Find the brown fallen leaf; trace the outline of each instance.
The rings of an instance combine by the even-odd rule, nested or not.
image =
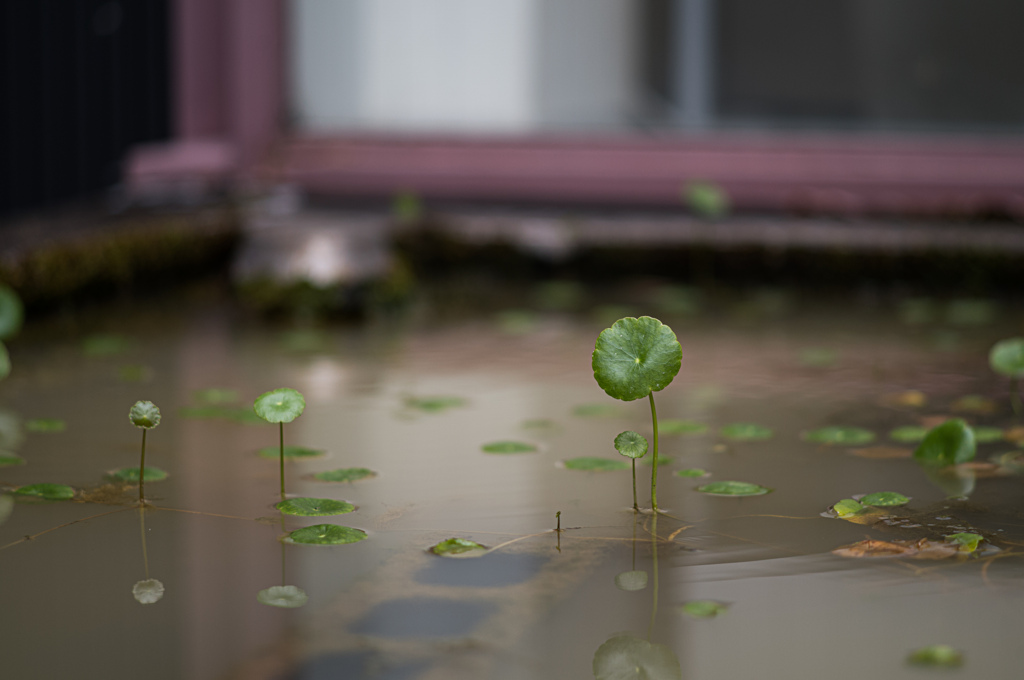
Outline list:
[[[950,558],[960,553],[955,544],[923,538],[916,540],[883,541],[872,539],[868,539],[832,550],[833,554],[844,557],[863,558],[885,558],[896,557],[932,560]]]
[[[950,406],[953,411],[982,414],[993,413],[998,409],[994,400],[974,395],[968,395],[957,400]]]
[[[1004,438],[1015,443],[1020,444],[1024,443],[1024,426],[1017,426],[1004,431]]]
[[[909,390],[907,391],[883,395],[878,402],[883,406],[908,407],[920,407],[925,405],[927,401],[927,397],[924,393],[917,390]]]
[[[883,459],[908,458],[912,456],[912,450],[908,448],[880,445],[876,446],[846,450],[849,454],[870,459]]]

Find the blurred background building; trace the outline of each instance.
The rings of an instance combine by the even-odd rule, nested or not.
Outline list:
[[[682,185],[698,179],[724,187],[738,209],[823,213],[1024,216],[1024,42],[1018,40],[1024,6],[1012,0],[232,0],[9,0],[1,8],[3,28],[0,211],[7,215],[125,186],[133,195],[186,197],[215,189],[288,184],[312,195],[383,200],[405,190],[442,199],[677,206]]]

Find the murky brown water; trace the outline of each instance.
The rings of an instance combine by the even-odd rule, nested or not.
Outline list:
[[[30,330],[11,346],[15,372],[0,388],[7,443],[28,464],[0,469],[0,482],[8,486],[51,481],[89,490],[112,468],[136,464],[140,436],[125,416],[136,399],[151,399],[161,407],[164,421],[148,437],[147,463],[169,471],[169,479],[146,487],[157,508],[145,512],[144,537],[139,510],[93,503],[18,503],[0,533],[0,645],[5,676],[24,678],[483,678],[592,678],[595,655],[617,633],[665,646],[687,678],[912,678],[923,672],[904,663],[909,652],[926,644],[952,644],[964,653],[963,677],[1017,678],[1020,657],[1011,641],[1024,617],[1023,563],[1014,551],[1024,532],[1021,477],[977,478],[969,501],[953,501],[908,458],[868,458],[801,440],[801,432],[828,425],[864,426],[879,435],[875,445],[907,447],[887,439],[891,428],[953,413],[954,400],[969,393],[998,398],[995,414],[960,414],[979,424],[1011,426],[1004,386],[987,368],[987,349],[997,339],[1021,333],[1024,313],[1005,303],[993,323],[967,326],[937,320],[912,327],[901,322],[895,304],[756,293],[719,294],[699,314],[672,317],[637,296],[624,311],[658,315],[675,329],[684,351],[682,372],[657,398],[659,416],[707,423],[708,434],[663,436],[658,500],[668,517],[633,516],[629,473],[562,470],[559,461],[579,456],[617,457],[611,440],[625,428],[651,434],[647,402],[615,402],[596,387],[589,364],[595,337],[608,323],[596,312],[495,315],[503,308],[529,309],[531,299],[512,296],[471,313],[427,304],[410,318],[331,328],[297,338],[282,329],[241,320],[219,301],[162,302],[157,310],[103,315],[83,326]],[[328,521],[364,529],[370,539],[350,546],[282,546],[277,511],[277,463],[255,453],[278,442],[274,426],[183,417],[199,389],[235,389],[244,408],[263,391],[282,386],[298,388],[308,400],[305,413],[285,429],[286,442],[327,450],[326,457],[287,464],[289,494],[344,499],[359,507],[349,516],[285,519],[287,530]],[[908,512],[923,523],[946,515],[983,532],[1004,549],[991,558],[932,561],[842,559],[829,551],[864,538],[913,538],[943,529],[870,527],[819,516],[840,498],[890,489],[912,497]],[[721,498],[695,492],[701,481],[673,474],[691,466],[708,469],[711,480],[747,480],[775,490],[757,498]],[[454,535],[502,548],[479,559],[444,560],[424,549]],[[300,609],[278,609],[257,603],[256,592],[282,582],[302,587],[310,601]],[[118,333],[134,342],[127,351],[107,356],[84,356],[81,338],[93,332]],[[305,478],[316,471],[357,466],[372,468],[379,476],[350,484],[323,484]],[[776,431],[768,441],[729,442],[716,433],[731,422],[759,423]],[[505,438],[538,443],[539,453],[490,456],[480,445]],[[705,599],[730,605],[717,619],[696,619],[679,612],[683,603]],[[156,577],[167,588],[161,601],[144,606],[131,597],[135,582]],[[410,407],[409,397],[460,396],[466,404],[432,413]],[[26,432],[24,425],[33,418],[63,418],[63,433]],[[646,587],[631,591],[616,587],[617,574],[646,571]],[[925,406],[894,405],[891,394],[923,391]],[[573,411],[591,403],[615,408],[615,415],[583,417]],[[978,461],[1016,447],[1005,441],[980,445]],[[651,468],[640,465],[642,500]],[[72,520],[122,510],[44,533]],[[558,510],[565,533],[551,533]]]

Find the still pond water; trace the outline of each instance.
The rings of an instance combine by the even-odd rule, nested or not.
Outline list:
[[[1024,622],[1024,480],[1005,465],[930,476],[908,456],[915,445],[889,437],[894,427],[935,424],[950,416],[1005,430],[1003,438],[979,444],[977,462],[1019,450],[1005,384],[988,370],[987,350],[999,338],[1021,334],[1024,314],[1014,303],[898,302],[865,295],[818,300],[795,291],[720,291],[709,296],[643,282],[613,294],[561,285],[472,297],[483,304],[450,306],[453,291],[442,289],[401,318],[300,330],[256,323],[217,297],[196,296],[101,314],[87,323],[27,329],[10,347],[15,371],[0,387],[0,447],[24,459],[25,465],[0,468],[4,488],[49,481],[76,487],[78,501],[18,501],[0,531],[0,645],[4,678],[319,679],[553,678],[626,677],[723,679],[920,678],[935,674],[994,679],[1020,677],[1024,665],[1017,638]],[[648,402],[615,402],[596,386],[589,363],[597,334],[619,316],[647,313],[672,325],[683,347],[683,370],[657,398],[662,427],[658,518],[633,514],[630,470],[596,472],[565,469],[563,460],[587,456],[621,461],[611,442],[624,429],[652,436]],[[320,449],[325,455],[286,463],[288,495],[348,500],[357,510],[335,517],[280,518],[278,462],[257,452],[278,445],[278,428],[242,417],[258,394],[284,385],[305,394],[306,412],[285,428],[286,443]],[[126,491],[101,487],[107,470],[138,464],[139,431],[128,422],[128,408],[140,398],[159,404],[164,421],[147,435],[147,464],[167,470],[168,479],[145,485],[154,507],[141,514]],[[890,541],[941,537],[964,529],[987,537],[979,554],[926,559],[839,556],[832,550],[869,538]],[[867,523],[822,516],[838,500],[879,491],[900,491],[911,503],[886,512],[910,519]],[[364,529],[369,539],[341,546],[286,545],[279,540],[287,530],[328,522]],[[827,445],[806,441],[801,434],[827,426],[864,427],[876,436],[871,443]],[[959,670],[921,668],[906,661],[915,649],[948,644],[963,654]],[[478,558],[447,559],[427,553],[428,547],[455,536],[498,548]],[[284,583],[302,588],[309,601],[299,609],[268,606],[256,600],[259,591]],[[719,497],[695,491],[704,482],[747,481],[773,489],[760,497]],[[347,484],[314,481],[314,472],[353,467],[371,468],[377,475]],[[737,442],[719,433],[732,422],[770,427],[769,439]],[[158,602],[143,605],[132,596],[134,585],[155,578],[166,588]],[[534,452],[490,455],[480,447],[501,440],[534,444]],[[683,608],[700,600],[726,606],[715,618],[694,617]],[[637,465],[641,505],[649,504],[650,466]],[[670,433],[672,419],[707,426],[688,433]],[[62,431],[35,431],[38,418],[64,421]],[[692,468],[707,471],[706,479],[675,474]]]

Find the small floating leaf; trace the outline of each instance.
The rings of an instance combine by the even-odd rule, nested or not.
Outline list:
[[[118,368],[118,377],[121,381],[128,382],[144,382],[150,380],[153,374],[152,369],[146,366],[133,364],[131,365],[125,365]]]
[[[923,441],[929,430],[922,426],[903,426],[894,429],[889,432],[889,437],[894,440],[905,443],[910,443]]]
[[[425,412],[432,413],[440,412],[448,409],[465,406],[467,402],[463,398],[452,396],[427,396],[423,397],[407,397],[404,402],[407,407]]]
[[[251,409],[242,407],[202,406],[198,407],[188,407],[180,409],[179,413],[182,417],[198,419],[224,419],[246,424],[261,424],[266,422]]]
[[[833,510],[839,518],[843,518],[855,515],[863,511],[865,507],[859,502],[852,499],[844,499],[834,504]]]
[[[698,478],[707,477],[710,473],[703,469],[699,468],[690,468],[688,469],[678,470],[674,473],[679,477]]]
[[[135,599],[142,604],[152,604],[157,602],[163,597],[165,590],[164,584],[156,579],[147,579],[136,583],[133,587],[132,592]]]
[[[685,184],[683,191],[683,200],[691,211],[700,217],[708,219],[717,219],[725,216],[730,211],[730,201],[727,193],[719,186],[711,182],[703,181],[696,181]]]
[[[283,586],[275,586],[259,591],[257,595],[257,601],[261,604],[283,608],[295,608],[304,606],[308,601],[308,596],[302,589],[292,585],[285,585]]]
[[[674,460],[673,458],[668,456],[660,455],[658,459],[658,464],[659,468],[665,466],[672,464]],[[653,466],[653,457],[645,457],[639,461],[641,465],[647,466],[649,467]]]
[[[740,441],[753,441],[770,439],[774,434],[771,429],[754,424],[746,423],[734,423],[720,428],[720,435],[729,439]]]
[[[534,419],[530,419],[523,421],[521,425],[524,429],[537,430],[546,430],[553,429],[557,427],[556,423],[552,420],[543,418],[538,418]]]
[[[315,481],[327,482],[352,482],[367,478],[374,477],[378,474],[372,470],[365,468],[342,468],[315,473],[312,477]]]
[[[37,497],[52,500],[65,500],[73,498],[75,494],[74,488],[66,485],[45,483],[41,483],[22,486],[12,492],[17,495]]]
[[[620,415],[620,410],[615,406],[611,404],[584,404],[574,407],[572,412],[574,416],[593,418],[603,418],[616,417]]]
[[[119,354],[128,350],[132,346],[132,341],[123,336],[112,334],[97,334],[85,338],[82,343],[82,349],[85,354],[91,356],[109,356]]]
[[[1004,430],[1000,428],[983,426],[974,428],[975,441],[978,443],[989,443],[1004,440]]]
[[[833,366],[838,362],[839,354],[834,350],[826,348],[817,348],[813,347],[800,350],[799,361],[801,365],[812,368],[828,368]]]
[[[607,459],[595,457],[579,457],[563,461],[563,466],[567,469],[572,470],[595,471],[609,471],[630,469],[630,463],[620,459]]]
[[[628,634],[622,634],[613,637],[602,644],[595,653],[592,665],[592,670],[595,680],[682,680],[682,671],[678,659],[670,648],[664,645],[649,642]]]
[[[18,456],[8,452],[0,451],[0,467],[23,465],[25,464],[25,460]]]
[[[611,397],[625,401],[630,401],[646,397],[653,392],[662,390],[670,384],[680,369],[682,356],[681,346],[672,330],[660,321],[651,317],[644,316],[639,318],[627,317],[617,321],[598,336],[592,358],[592,367],[597,384]]]
[[[862,558],[883,558],[902,557],[927,560],[948,558],[957,554],[957,549],[952,544],[924,539],[920,539],[916,541],[909,540],[885,541],[867,539],[856,543],[833,550],[832,553],[843,557]]]
[[[686,603],[679,607],[681,612],[695,618],[713,618],[727,611],[729,605],[710,600],[695,600]]]
[[[138,401],[130,408],[129,418],[133,425],[139,428],[146,429],[152,429],[159,425],[161,420],[161,416],[159,408],[150,401]]]
[[[487,453],[500,454],[513,454],[535,452],[539,449],[536,445],[519,441],[498,441],[482,445],[481,450]]]
[[[948,645],[931,645],[913,651],[907,658],[908,663],[923,666],[947,668],[952,668],[961,666],[963,662],[963,655],[956,649]]]
[[[25,428],[31,432],[44,433],[61,432],[66,429],[66,425],[65,421],[57,419],[34,419],[25,422]]]
[[[0,284],[0,340],[5,340],[15,336],[22,326],[24,314],[23,307],[20,299],[13,289],[4,284]]]
[[[956,400],[951,406],[952,410],[962,412],[984,414],[994,412],[997,408],[996,401],[977,395],[967,395]]]
[[[994,301],[985,299],[965,298],[950,301],[946,310],[946,321],[952,325],[967,326],[978,326],[990,324],[994,321],[998,313],[998,306]]]
[[[923,407],[927,402],[927,397],[923,392],[916,390],[910,390],[902,392],[884,395],[879,402],[884,406],[911,407]]]
[[[229,404],[237,402],[240,399],[237,390],[212,387],[196,391],[193,395],[196,400],[205,404]]]
[[[904,505],[908,503],[910,499],[902,494],[895,492],[876,492],[863,496],[860,500],[861,504],[876,507],[895,507]]]
[[[807,432],[802,435],[805,440],[824,444],[858,445],[870,443],[875,439],[874,433],[863,428],[831,426]]]
[[[677,434],[702,434],[707,432],[708,427],[706,424],[683,420],[675,419],[666,419],[659,422],[659,433],[664,435]]]
[[[139,467],[125,467],[107,473],[111,478],[126,482],[134,483],[139,482]],[[145,471],[145,481],[147,482],[164,480],[168,477],[168,473],[162,469],[152,466],[146,466]]]
[[[345,514],[355,510],[355,506],[347,502],[330,499],[300,497],[283,500],[277,503],[274,507],[284,514],[296,516],[325,516]]]
[[[625,591],[636,591],[644,589],[647,585],[648,581],[648,576],[647,571],[637,570],[619,573],[615,578],[615,584],[618,589]]]
[[[850,454],[865,458],[874,459],[882,459],[911,458],[913,451],[908,448],[884,446],[874,446],[848,450]]]
[[[301,414],[305,407],[305,400],[301,393],[291,388],[281,388],[264,393],[254,401],[254,410],[259,417],[268,422],[275,423],[290,423]]]
[[[285,459],[302,458],[313,458],[325,456],[325,451],[300,446],[286,445],[283,450],[283,456]],[[258,453],[261,457],[275,459],[280,458],[282,454],[280,446],[261,448]]]
[[[1012,378],[1019,378],[1024,377],[1024,337],[1016,337],[997,342],[991,349],[989,355],[989,362],[993,371]]]
[[[771,489],[755,484],[745,482],[733,481],[717,481],[698,487],[697,491],[713,495],[728,496],[750,496],[763,495],[772,491]]]
[[[950,465],[971,461],[976,455],[976,445],[973,431],[962,419],[952,419],[930,430],[918,448],[914,452],[914,458],[920,462],[938,465]]]
[[[962,532],[945,536],[945,540],[957,546],[960,551],[966,553],[970,553],[976,551],[981,541],[984,540],[982,536],[976,533]]]
[[[433,546],[428,550],[437,555],[447,557],[474,557],[483,555],[488,551],[487,547],[483,545],[467,539],[452,537]]]
[[[614,446],[621,455],[634,459],[641,458],[648,452],[648,442],[645,437],[634,431],[625,431],[616,436],[614,442]]]
[[[345,526],[330,524],[319,524],[295,530],[289,533],[285,540],[292,543],[316,545],[336,545],[353,543],[361,541],[367,538],[366,533],[361,530]]]

